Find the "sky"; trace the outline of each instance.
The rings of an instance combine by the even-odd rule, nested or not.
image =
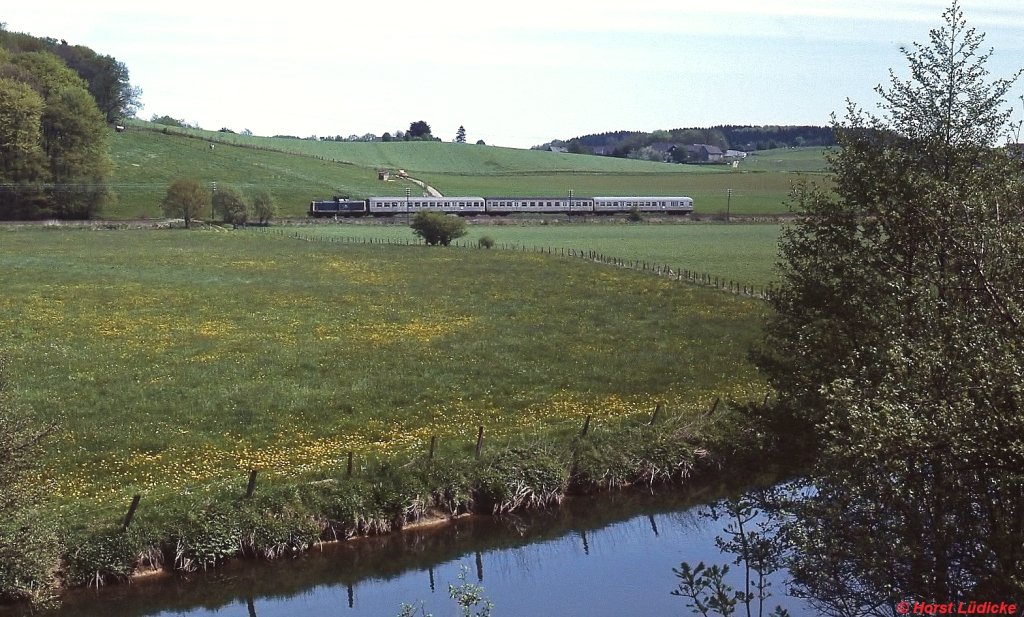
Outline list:
[[[7,3],[0,14],[8,29],[80,43],[126,64],[133,84],[142,89],[140,118],[168,115],[208,129],[250,130],[257,135],[344,136],[407,130],[411,122],[425,120],[440,139],[453,140],[460,124],[465,127],[468,141],[521,148],[585,134],[619,130],[651,130],[731,124],[828,124],[832,112],[842,115],[848,99],[874,111],[878,99],[873,87],[889,81],[889,68],[904,76],[906,62],[899,48],[928,42],[928,30],[939,26],[950,0],[615,0],[579,0],[329,2],[302,0],[257,3],[187,0],[130,3],[111,0],[39,0]],[[969,25],[986,34],[985,45],[996,51],[988,66],[995,77],[1007,77],[1024,65],[1024,7],[1019,0],[960,0]]]

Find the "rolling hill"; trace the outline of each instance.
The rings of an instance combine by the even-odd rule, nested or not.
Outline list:
[[[771,162],[752,157],[748,174],[746,162],[741,168],[677,165],[633,160],[441,142],[341,142],[261,137],[170,127],[133,120],[126,131],[112,134],[110,148],[114,169],[111,185],[118,199],[102,211],[101,217],[113,220],[160,217],[160,202],[169,184],[178,177],[191,176],[211,185],[232,185],[240,189],[263,187],[271,192],[282,216],[303,216],[310,200],[334,196],[404,195],[407,188],[417,193],[422,189],[403,180],[379,181],[378,169],[403,169],[449,195],[565,195],[570,189],[578,195],[685,194],[697,200],[698,211],[709,214],[725,210],[728,190],[733,190],[729,205],[735,214],[784,213],[783,203],[796,173],[817,174],[821,169],[821,150],[771,151]]]

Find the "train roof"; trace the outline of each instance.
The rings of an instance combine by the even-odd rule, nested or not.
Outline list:
[[[570,199],[567,195],[561,195],[559,196],[489,196],[484,199],[490,200],[566,200]],[[592,199],[592,197],[580,195],[574,195],[570,198],[575,200]]]
[[[669,200],[688,199],[692,200],[692,198],[688,196],[638,196],[632,195],[630,196],[595,196],[594,199],[609,200],[629,200],[633,199],[656,200]]]
[[[482,200],[486,198],[475,196],[444,196],[440,197],[430,196],[375,196],[368,198],[372,200],[392,200],[405,201],[407,198],[410,202],[416,200],[421,201],[425,200],[434,201],[471,200]]]

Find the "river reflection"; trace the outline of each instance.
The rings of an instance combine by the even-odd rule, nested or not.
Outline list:
[[[271,562],[239,561],[213,572],[185,577],[164,576],[127,585],[70,593],[55,617],[108,615],[131,616],[247,617],[299,616],[397,616],[401,603],[422,603],[425,611],[439,617],[456,614],[457,608],[448,596],[448,584],[458,584],[461,571],[469,582],[483,584],[485,595],[495,603],[497,616],[556,615],[560,616],[689,615],[685,600],[669,594],[679,581],[671,571],[683,562],[727,563],[731,558],[718,552],[713,540],[725,524],[699,516],[694,504],[702,502],[701,496],[664,495],[624,492],[609,496],[571,499],[559,511],[497,521],[488,517],[467,517],[450,523],[377,538],[365,538],[326,546],[294,560]],[[785,587],[781,576],[775,582],[771,605],[781,604],[794,616],[812,614],[799,600],[782,596]],[[711,491],[703,493],[703,501],[717,496]],[[738,577],[730,582],[740,587]]]

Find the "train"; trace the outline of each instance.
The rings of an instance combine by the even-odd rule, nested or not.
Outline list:
[[[685,196],[604,196],[590,197],[565,196],[561,197],[370,197],[364,200],[359,200],[340,197],[310,202],[308,216],[315,217],[384,216],[413,213],[425,210],[436,211],[460,215],[507,215],[513,213],[598,214],[628,213],[634,211],[642,213],[656,213],[686,215],[694,212],[693,199]]]

